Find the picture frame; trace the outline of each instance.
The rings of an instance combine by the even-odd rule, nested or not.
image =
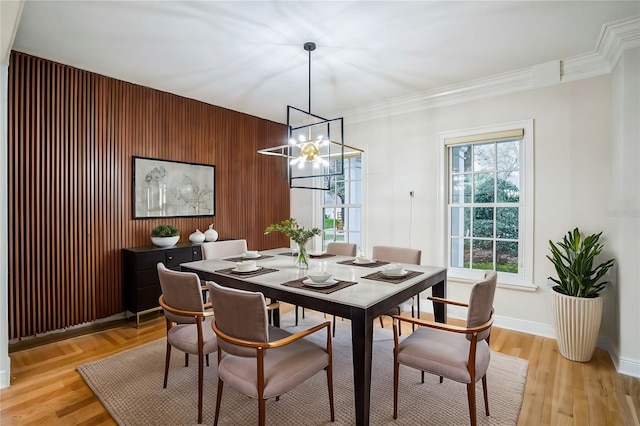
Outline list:
[[[132,161],[133,174],[132,185],[132,198],[133,219],[144,219],[153,218],[215,216],[215,166],[211,165],[133,156]]]

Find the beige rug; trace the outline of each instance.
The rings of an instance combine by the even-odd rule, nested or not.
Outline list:
[[[188,368],[184,368],[184,356],[174,348],[167,389],[162,389],[165,349],[165,339],[160,340],[78,367],[79,372],[119,425],[192,425],[197,423],[197,363],[193,357]],[[371,400],[371,425],[467,425],[469,420],[465,385],[447,380],[441,385],[437,376],[426,374],[424,384],[420,384],[420,372],[401,366],[398,420],[393,421],[393,343],[391,330],[375,328]],[[477,387],[478,425],[516,425],[521,407],[528,365],[528,361],[493,352],[488,373],[488,387],[491,417],[485,417],[481,383]],[[267,400],[266,417],[267,425],[319,425],[330,424],[326,380],[326,375],[322,372],[276,401]],[[338,320],[336,336],[333,341],[334,357],[334,389],[336,416],[334,425],[350,425],[355,424],[349,322]],[[257,402],[240,394],[229,387],[225,387],[221,406],[220,425],[252,425],[257,423]],[[211,425],[214,418],[217,378],[214,354],[211,367],[205,368],[203,423]],[[291,315],[285,315],[282,321],[283,326],[292,325]],[[321,318],[307,316],[306,324],[317,323]]]

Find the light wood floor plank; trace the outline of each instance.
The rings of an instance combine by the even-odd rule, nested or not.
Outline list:
[[[82,334],[67,338],[65,332],[55,337],[48,336],[37,342],[11,345],[12,375],[11,386],[0,391],[0,425],[86,425],[114,425],[115,423],[75,369],[79,365],[102,358],[165,336],[164,317],[151,313],[137,330],[129,323],[123,323],[111,328],[100,326],[95,332],[89,328]],[[494,327],[490,342],[492,350],[529,360],[529,366],[525,394],[518,425],[549,425],[594,426],[609,425],[640,426],[640,379],[617,374],[607,352],[598,349],[590,363],[574,363],[563,358],[559,353],[555,340]],[[390,321],[385,318],[385,327],[390,329]],[[292,309],[285,305],[282,310]],[[318,314],[307,311],[307,315]]]

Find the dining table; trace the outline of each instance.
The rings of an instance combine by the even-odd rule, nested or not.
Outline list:
[[[405,264],[403,273],[388,276],[383,273],[387,263],[373,260],[362,262],[352,257],[322,254],[311,255],[308,269],[299,269],[295,264],[295,254],[288,248],[259,251],[257,258],[247,259],[243,254],[223,259],[212,259],[181,263],[181,270],[196,273],[203,281],[214,281],[220,285],[261,293],[272,301],[279,301],[348,319],[351,323],[355,414],[355,422],[357,426],[369,424],[374,320],[429,288],[434,297],[446,298],[446,268],[431,266]],[[311,271],[327,271],[336,283],[320,287],[311,287],[306,274]],[[446,322],[446,304],[433,302],[434,319],[439,322]],[[239,270],[237,261],[251,260],[256,262],[254,270]],[[274,311],[273,326],[280,326],[279,311]]]

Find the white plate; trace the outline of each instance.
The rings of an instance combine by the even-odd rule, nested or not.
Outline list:
[[[386,276],[391,277],[400,277],[405,276],[409,273],[408,272],[407,270],[402,271],[401,273],[385,271],[386,270],[382,270],[381,273]]]
[[[231,272],[241,274],[246,273],[250,273],[255,272],[263,268],[261,267],[256,266],[255,268],[248,270],[240,270],[237,268],[233,268],[231,271]]]
[[[339,282],[332,278],[326,281],[327,282],[319,283],[315,282],[310,279],[303,280],[303,284],[313,287],[321,288],[326,287],[328,287],[334,285],[338,283]]]
[[[259,258],[263,255],[259,254],[255,255],[251,255],[243,254],[242,257],[249,259],[254,259]]]
[[[355,264],[360,264],[364,265],[369,264],[376,263],[376,260],[372,260],[372,259],[364,261],[361,261],[356,259],[352,262]]]

